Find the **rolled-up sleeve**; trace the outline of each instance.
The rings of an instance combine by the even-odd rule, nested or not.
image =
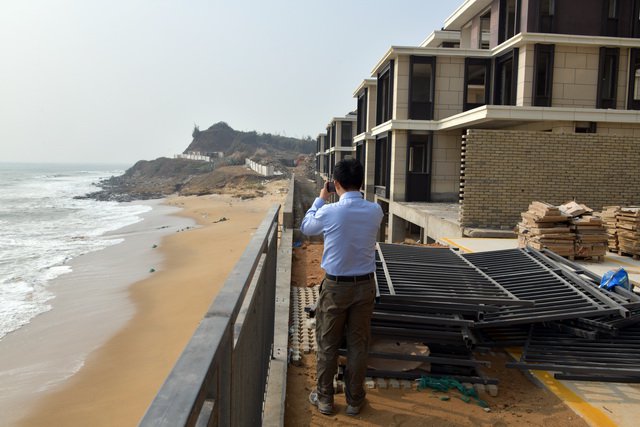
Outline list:
[[[324,227],[320,208],[322,208],[325,204],[324,200],[318,197],[314,201],[314,202],[303,218],[300,229],[302,233],[308,236],[318,235],[322,233]]]

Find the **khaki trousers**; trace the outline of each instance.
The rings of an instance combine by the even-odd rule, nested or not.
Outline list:
[[[319,401],[323,403],[333,403],[334,388],[333,379],[337,371],[338,351],[346,331],[347,353],[347,363],[344,377],[347,403],[353,406],[358,406],[363,403],[366,393],[363,385],[367,366],[366,364],[370,339],[370,326],[375,297],[375,280],[360,281],[356,283],[346,282],[336,282],[325,278],[322,283],[316,310],[317,364],[317,388]]]

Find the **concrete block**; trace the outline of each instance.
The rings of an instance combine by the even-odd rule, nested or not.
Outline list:
[[[377,378],[376,380],[376,384],[378,388],[382,389],[386,389],[387,387],[387,383],[386,379],[382,378]]]

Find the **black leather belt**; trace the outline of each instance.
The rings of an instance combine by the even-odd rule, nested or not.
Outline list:
[[[348,282],[355,283],[361,281],[368,281],[374,279],[374,273],[364,274],[366,275],[354,276],[335,276],[330,274],[326,274],[326,278],[332,281],[339,282]]]

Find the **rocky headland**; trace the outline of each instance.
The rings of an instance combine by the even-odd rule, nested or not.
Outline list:
[[[161,198],[174,194],[187,196],[220,193],[232,193],[243,198],[260,196],[263,184],[268,180],[287,178],[296,166],[306,175],[313,172],[312,154],[315,150],[315,142],[309,138],[299,139],[263,133],[236,131],[224,122],[220,122],[201,132],[196,125],[192,134],[192,141],[182,154],[197,153],[211,157],[211,161],[193,160],[182,158],[168,158],[164,157],[149,161],[142,160],[137,162],[122,175],[111,177],[95,184],[101,189],[81,197],[99,200],[124,202],[128,201]],[[264,177],[245,167],[244,162],[247,157],[261,164],[273,166],[280,174],[274,177]]]

